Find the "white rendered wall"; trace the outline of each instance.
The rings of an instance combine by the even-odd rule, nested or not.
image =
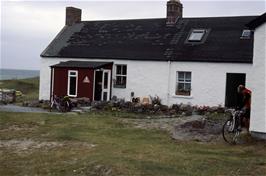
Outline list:
[[[224,106],[225,98],[226,77],[226,73],[247,73],[247,86],[249,87],[251,69],[253,64],[243,64],[221,63],[211,63],[189,62],[170,62],[142,61],[113,60],[114,64],[126,64],[128,69],[127,78],[127,89],[112,88],[112,95],[120,98],[124,98],[129,101],[130,99],[131,92],[134,92],[136,97],[142,97],[151,95],[153,96],[157,95],[162,99],[162,103],[168,105],[179,103],[190,103],[194,105],[202,105],[215,106],[220,105]],[[61,61],[75,60],[84,61],[88,61],[88,59],[67,59],[45,58],[41,58],[40,89],[40,99],[49,99],[50,89],[50,66],[58,63]],[[176,71],[192,71],[192,96],[189,97],[175,96],[176,77]],[[111,61],[107,60],[91,59],[90,61]],[[115,72],[115,65],[113,69]],[[115,77],[113,73],[113,80]]]
[[[246,84],[248,88],[250,80],[250,72],[253,64],[244,64],[222,63],[207,63],[173,62],[171,68],[170,94],[171,99],[170,100],[170,104],[181,103],[191,103],[194,105],[200,105],[215,106],[219,105],[224,106],[225,101],[226,87],[226,73],[246,73]],[[186,97],[182,98],[174,95],[175,89],[176,71],[192,71],[192,86],[191,97]]]
[[[253,92],[252,95],[252,108],[251,115],[250,130],[254,132],[265,133],[266,133],[266,95],[265,97],[266,91],[266,79],[265,81],[266,75],[265,67],[266,65],[266,51],[265,53],[266,47],[266,23],[264,23],[264,24],[260,26],[255,30],[254,43],[254,54],[253,63],[254,61],[253,67],[251,84],[251,88]]]

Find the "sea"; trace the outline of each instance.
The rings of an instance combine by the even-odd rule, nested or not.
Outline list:
[[[31,78],[35,77],[39,77],[40,73],[40,71],[38,70],[28,70],[12,69],[0,69],[0,80],[4,80],[19,79]]]

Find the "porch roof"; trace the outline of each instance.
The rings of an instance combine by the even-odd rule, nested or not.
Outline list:
[[[101,68],[105,66],[113,64],[113,62],[98,62],[82,61],[67,61],[65,62],[61,62],[58,64],[53,65],[50,67],[55,68],[68,68],[66,67],[71,68],[85,68],[96,69]]]

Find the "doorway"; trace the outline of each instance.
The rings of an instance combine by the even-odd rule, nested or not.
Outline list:
[[[109,101],[110,99],[111,75],[111,70],[96,70],[95,73],[94,91],[94,100],[97,101]]]
[[[244,85],[245,87],[246,81],[246,74],[242,73],[227,73],[226,80],[226,90],[225,103],[225,107],[230,108],[236,108],[239,104],[241,100],[241,98],[239,94],[237,92],[237,87],[240,85]]]

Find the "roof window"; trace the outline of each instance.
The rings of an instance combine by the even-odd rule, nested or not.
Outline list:
[[[201,42],[204,37],[205,33],[206,35],[206,30],[204,29],[193,29],[191,33],[190,34],[189,38],[188,39],[189,42]]]
[[[241,39],[250,39],[251,35],[251,30],[243,30],[241,37]]]

